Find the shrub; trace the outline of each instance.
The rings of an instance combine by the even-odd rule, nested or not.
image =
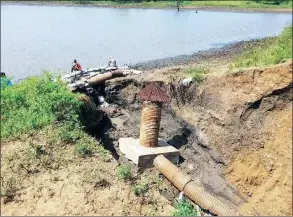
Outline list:
[[[81,105],[81,103],[78,99],[78,95],[70,92],[64,84],[58,79],[54,82],[52,74],[46,73],[39,77],[31,77],[1,91],[1,134],[2,138],[6,138],[18,136],[24,133],[26,133],[40,129],[53,122],[67,122],[79,124],[78,115]]]
[[[199,214],[198,211],[194,209],[194,207],[189,203],[185,201],[181,201],[183,202],[177,202],[176,207],[175,205],[175,210],[173,211],[172,216],[200,216],[200,212]]]
[[[121,165],[123,166],[119,166],[117,170],[117,175],[119,179],[123,179],[124,181],[129,180],[130,180],[132,176],[130,167],[129,166],[125,166]]]

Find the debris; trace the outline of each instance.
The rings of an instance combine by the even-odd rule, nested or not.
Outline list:
[[[185,200],[184,193],[185,192],[181,191],[178,198],[176,199],[180,202],[181,201],[184,201]]]
[[[186,78],[182,80],[182,84],[185,86],[190,86],[193,80],[193,78]]]

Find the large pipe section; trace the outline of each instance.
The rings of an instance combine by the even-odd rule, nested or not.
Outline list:
[[[219,216],[238,216],[240,215],[239,211],[234,208],[228,206],[213,196],[195,183],[191,177],[184,173],[176,166],[167,159],[162,155],[160,155],[155,158],[154,162],[154,166],[177,188],[181,191],[183,191],[185,195],[201,207],[205,209],[210,211],[210,212]]]
[[[115,70],[117,71],[108,72],[94,76],[88,79],[87,83],[91,86],[103,83],[107,80],[109,80],[115,77],[119,77],[123,76],[123,72],[121,71]]]
[[[139,142],[140,140],[140,145],[147,147],[157,147],[158,143],[159,130],[160,126],[161,114],[162,103],[158,102],[143,101],[143,105],[141,119],[140,131],[140,135]]]

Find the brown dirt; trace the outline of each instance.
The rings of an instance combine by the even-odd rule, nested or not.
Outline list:
[[[235,72],[230,75],[210,79],[196,88],[196,98],[194,106],[187,105],[178,107],[178,113],[188,121],[198,127],[208,139],[209,145],[221,153],[221,155],[227,166],[223,168],[223,173],[229,182],[233,183],[248,202],[243,208],[243,212],[248,214],[245,208],[250,207],[256,208],[257,212],[262,215],[292,215],[292,102],[292,61],[277,66],[260,69],[253,69]]]
[[[42,134],[35,138],[27,137],[22,140],[2,143],[2,160],[1,170],[2,174],[1,187],[1,193],[6,195],[1,198],[1,215],[10,216],[30,215],[34,216],[43,215],[58,215],[99,216],[108,215],[113,216],[136,215],[170,215],[171,211],[174,209],[169,201],[159,194],[159,190],[166,188],[165,184],[160,180],[158,172],[154,170],[149,170],[139,176],[133,169],[133,180],[125,182],[117,178],[116,171],[118,164],[111,156],[102,157],[98,155],[84,159],[76,156],[73,152],[73,146],[68,145],[54,144],[61,147],[53,153],[54,162],[50,161],[46,162],[43,156],[38,161],[30,159],[26,151],[29,150],[29,143],[48,145],[47,136]],[[132,191],[132,187],[141,180],[146,180],[146,172],[149,185],[149,189],[144,196],[135,196]]]
[[[163,115],[162,129],[160,135],[172,145],[171,135],[181,136],[185,134],[175,119],[181,117],[191,125],[186,128],[192,131],[191,136],[187,136],[190,141],[179,147],[182,156],[185,160],[179,166],[196,179],[209,191],[220,198],[225,199],[238,206],[244,215],[292,215],[292,149],[291,145],[292,139],[292,111],[291,107],[292,99],[292,61],[275,66],[233,71],[228,70],[228,64],[222,64],[220,59],[204,65],[212,71],[203,83],[194,85],[174,95],[173,99],[186,97],[186,100],[173,100],[172,106],[178,116],[173,118],[173,123],[167,114]],[[134,110],[139,110],[140,106],[135,104],[137,91],[146,83],[150,81],[164,82],[167,87],[171,82],[174,87],[179,87],[185,65],[163,69],[150,71],[145,74],[131,78],[118,80],[109,82],[108,86],[121,87],[120,98],[128,99],[120,104],[131,103]],[[139,111],[132,111],[125,123],[129,135],[139,135],[135,130],[139,125]],[[242,196],[241,198],[233,189],[233,185]],[[173,146],[182,140],[175,140]],[[174,129],[168,130],[168,126]],[[125,83],[120,85],[121,80]],[[221,174],[226,178],[222,179]],[[121,133],[125,133],[125,128]]]

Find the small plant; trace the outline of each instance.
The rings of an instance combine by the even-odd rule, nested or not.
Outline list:
[[[103,146],[99,145],[97,148],[97,151],[99,155],[103,161],[108,161],[110,158],[109,153],[110,152],[106,150]]]
[[[117,175],[119,179],[123,179],[124,181],[129,180],[130,180],[132,176],[130,167],[128,166],[122,166],[124,165],[120,166],[117,169]]]
[[[186,68],[184,71],[184,73],[190,77],[192,77],[194,80],[199,82],[203,80],[204,79],[204,75],[208,73],[209,71],[209,70],[203,67],[199,67],[195,68],[189,67],[191,68]]]
[[[82,157],[90,156],[91,155],[95,152],[96,146],[95,144],[91,143],[83,143],[83,141],[79,141],[75,146],[75,151]]]
[[[145,194],[148,190],[148,184],[144,182],[141,182],[137,184],[132,188],[132,192],[137,196]]]
[[[189,202],[183,201],[181,202],[177,202],[176,207],[175,205],[175,210],[173,211],[172,216],[200,216],[199,210],[198,212],[195,208],[194,210],[194,208]]]

